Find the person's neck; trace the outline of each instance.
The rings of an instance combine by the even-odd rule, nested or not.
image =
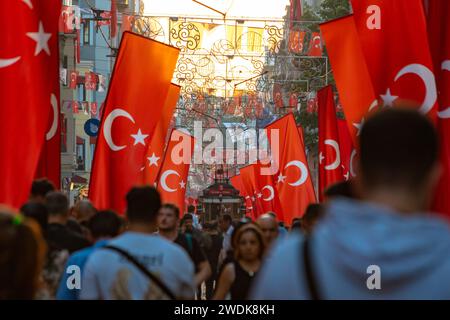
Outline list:
[[[399,213],[414,213],[424,211],[426,208],[424,197],[422,193],[418,192],[415,194],[401,190],[393,189],[376,189],[366,193],[362,198],[367,202],[374,203],[382,206],[387,207]]]
[[[51,224],[57,224],[66,225],[68,217],[64,215],[61,215],[58,214],[54,215],[49,215],[48,218],[48,223]]]
[[[129,226],[127,231],[136,232],[138,233],[151,234],[155,233],[157,231],[156,224],[154,223],[142,223],[130,222]]]
[[[259,269],[261,262],[261,260],[260,259],[250,260],[252,261],[241,259],[240,258],[239,262],[243,268],[244,267],[247,271],[256,271]]]
[[[167,229],[165,230],[159,229],[159,235],[160,235],[166,239],[170,241],[175,241],[178,236],[178,232],[177,228],[173,228],[175,229]]]

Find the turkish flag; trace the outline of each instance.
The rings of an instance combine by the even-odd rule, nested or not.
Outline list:
[[[276,173],[274,177],[284,215],[283,219],[287,225],[291,225],[293,218],[303,216],[306,208],[310,203],[316,203],[316,198],[311,177],[308,166],[304,145],[300,138],[293,114],[289,113],[266,127],[266,132],[272,148],[272,162],[276,168]],[[278,146],[278,152],[274,151],[274,146]]]
[[[169,126],[178,100],[181,87],[171,83],[164,105],[161,116],[158,122],[154,133],[151,138],[149,146],[146,153],[146,162],[144,172],[144,183],[147,184],[154,185],[157,179],[161,167],[165,149]]]
[[[280,84],[278,83],[274,83],[273,88],[273,100],[276,108],[282,108],[284,105],[282,94],[282,89]]]
[[[0,118],[2,122],[0,129],[0,149],[3,153],[0,157],[0,202],[17,208],[21,206],[27,199],[46,137],[53,136],[53,130],[49,131],[49,121],[54,114],[55,106],[59,113],[59,63],[58,40],[58,24],[60,15],[61,1],[55,0],[47,1],[0,1]],[[56,121],[60,117],[56,113]]]
[[[48,121],[47,131],[45,137],[45,142],[43,146],[35,176],[37,178],[48,178],[59,190],[61,178],[61,144],[60,107],[56,96],[52,96],[50,102],[51,106],[51,110]]]
[[[149,141],[148,137],[152,135],[159,120],[170,85],[170,83],[179,53],[178,49],[132,33],[124,32],[109,87],[108,94],[102,109],[102,119],[94,157],[89,190],[89,197],[99,210],[110,208],[122,214],[125,209],[125,197],[130,188],[143,181],[143,169],[145,165],[144,161]]]
[[[290,23],[291,29],[294,22],[294,21],[298,23],[301,18],[302,14],[302,7],[301,0],[290,0]]]
[[[356,176],[353,165],[354,158],[356,154],[356,150],[353,145],[346,121],[342,119],[337,119],[337,125],[339,136],[339,145],[341,160],[343,176],[344,180],[348,180],[352,177]]]
[[[79,72],[77,71],[71,71],[70,73],[70,77],[69,88],[72,89],[76,89],[78,78]]]
[[[422,0],[352,0],[353,14],[363,53],[365,58],[376,96],[380,97],[384,106],[394,106],[399,100],[410,100],[419,103],[421,112],[428,115],[432,121],[436,121],[437,105],[437,93],[432,59],[430,53],[426,22]]]
[[[252,207],[254,208],[255,218],[266,212],[265,211],[262,202],[261,197],[258,198],[257,195],[259,192],[256,180],[255,170],[254,165],[248,165],[239,169],[239,173],[243,184],[247,194],[250,198],[252,202]]]
[[[88,90],[92,91],[96,90],[97,80],[97,75],[93,72],[85,72],[85,89]]]
[[[323,54],[323,48],[322,43],[321,36],[319,32],[313,32],[311,36],[310,44],[309,49],[308,56],[317,57],[321,57]]]
[[[195,141],[193,137],[185,133],[178,130],[173,130],[165,153],[158,179],[157,189],[160,193],[163,203],[171,203],[179,207],[181,214],[184,214],[185,201],[184,201],[190,164],[194,150]]]
[[[256,219],[256,212],[255,214],[256,209],[253,207],[253,203],[251,199],[251,197],[247,191],[243,182],[240,174],[230,177],[230,181],[234,188],[236,188],[241,196],[244,197],[244,204],[246,208],[246,214],[250,216],[253,220]]]
[[[326,46],[340,98],[351,137],[355,146],[357,145],[357,138],[365,116],[371,106],[377,102],[367,65],[362,50],[353,16],[351,15],[319,25],[326,45]]]
[[[448,17],[450,10],[450,2],[447,0],[433,0],[428,2],[428,30],[431,52],[433,59],[437,82],[438,92],[439,108],[438,127],[441,145],[441,162],[443,173],[440,181],[436,190],[436,194],[433,205],[433,210],[443,214],[450,219],[450,198],[448,195],[450,188],[450,21]]]
[[[98,107],[98,103],[96,102],[91,102],[90,105],[91,117],[94,118],[97,116]]]
[[[323,202],[323,191],[329,186],[343,180],[343,175],[341,163],[340,144],[336,113],[336,110],[333,91],[331,86],[327,86],[318,91],[318,120],[319,138],[318,142],[319,148],[319,200]]]
[[[300,126],[297,127],[298,131],[298,132],[300,136],[300,138],[304,146],[304,131],[302,127]]]

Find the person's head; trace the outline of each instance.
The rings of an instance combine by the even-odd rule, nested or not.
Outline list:
[[[301,223],[303,230],[306,234],[309,234],[312,230],[315,225],[323,215],[323,209],[321,204],[310,204],[306,209],[305,213],[301,219]]]
[[[295,221],[294,221],[291,226],[290,232],[297,232],[302,231],[302,223],[300,219],[299,219]]]
[[[190,214],[188,213],[184,215],[183,219],[184,231],[187,232],[192,232],[193,228],[193,216]]]
[[[48,221],[48,212],[46,206],[42,203],[29,201],[21,207],[20,212],[26,217],[34,219],[39,225],[43,234],[45,234],[47,229]]]
[[[264,237],[265,241],[268,246],[278,237],[279,232],[278,228],[278,224],[275,218],[269,213],[260,216],[257,220],[257,224],[261,230]]]
[[[173,231],[177,229],[179,224],[180,213],[179,209],[176,205],[168,203],[164,204],[163,204],[158,214],[158,227],[160,231],[166,232]]]
[[[50,192],[55,190],[55,187],[51,181],[45,178],[41,178],[43,179],[37,179],[32,182],[31,190],[29,200],[34,202],[45,203],[45,199],[47,194]]]
[[[84,199],[79,201],[73,207],[71,212],[73,217],[79,222],[84,222],[89,220],[96,214],[96,210],[95,208],[89,200]]]
[[[253,261],[260,259],[262,259],[265,249],[265,243],[263,235],[261,231],[258,226],[253,223],[246,223],[236,229],[234,237],[232,238],[233,242],[234,254],[236,260]]]
[[[232,219],[231,215],[227,214],[223,214],[219,219],[219,226],[222,231],[222,232],[226,232],[232,224]]]
[[[130,189],[126,196],[127,206],[127,216],[130,223],[135,224],[156,224],[156,221],[159,210],[161,207],[161,201],[160,196],[157,190],[153,187],[147,186],[141,187],[134,187]]]
[[[351,179],[346,181],[343,181],[333,184],[326,188],[324,192],[324,196],[326,200],[331,200],[332,198],[341,197],[352,198],[356,198],[356,196],[353,190]]]
[[[194,214],[195,212],[195,206],[193,205],[189,205],[187,208],[187,213]]]
[[[0,208],[0,300],[11,299],[33,299],[37,289],[38,289],[39,277],[44,262],[46,251],[46,245],[37,222],[33,220],[14,213],[4,208]]]
[[[88,227],[94,240],[98,240],[102,238],[111,238],[115,237],[119,234],[122,224],[122,222],[118,215],[115,212],[107,210],[103,210],[105,211],[100,211],[93,215],[88,222]]]
[[[46,197],[46,206],[48,211],[49,219],[50,220],[58,219],[61,223],[68,219],[69,205],[69,201],[67,197],[64,193],[57,191],[53,191],[48,193]]]
[[[397,210],[406,212],[423,210],[427,208],[435,186],[439,179],[441,170],[438,161],[438,140],[436,131],[433,125],[426,117],[415,110],[398,107],[384,110],[377,113],[367,120],[360,132],[360,149],[357,170],[357,183],[363,199],[376,202],[386,202]]]

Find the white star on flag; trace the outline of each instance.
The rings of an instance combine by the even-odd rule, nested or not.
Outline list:
[[[344,176],[344,177],[346,181],[349,180],[349,172],[347,172]]]
[[[261,198],[262,196],[261,192],[260,194],[259,192],[257,195],[258,198]]]
[[[364,124],[365,121],[363,117],[360,123],[353,123],[353,126],[356,127],[357,131],[358,129],[357,136],[361,135],[360,134],[361,129]]]
[[[256,200],[255,197],[251,197],[251,200],[254,201]]]
[[[132,136],[135,141],[134,142],[134,146],[138,144],[139,143],[145,146],[145,138],[149,137],[148,136],[147,134],[142,134],[141,130],[139,129],[137,133],[138,134],[133,134],[132,133],[131,138]]]
[[[278,177],[278,179],[277,183],[284,183],[284,181],[286,178],[286,176],[284,176],[280,173]]]
[[[41,20],[39,23],[39,28],[38,32],[29,32],[25,34],[36,42],[36,46],[34,55],[37,56],[43,49],[49,56],[50,54],[50,50],[48,44],[48,42],[52,34],[50,33],[45,33],[42,22]]]
[[[27,6],[31,9],[33,9],[33,4],[32,6],[31,0],[22,0],[26,5],[27,3]]]
[[[182,189],[184,189],[186,184],[183,180],[179,183],[179,184]]]
[[[161,158],[155,155],[155,153],[153,153],[151,157],[147,157],[147,158],[149,161],[149,166],[156,165],[154,166],[158,166],[158,165],[157,161]]]
[[[319,164],[323,164],[322,163],[324,159],[324,157],[321,151],[319,154]]]
[[[394,102],[398,97],[399,96],[393,96],[391,93],[390,89],[388,87],[386,94],[384,95],[380,95],[381,99],[382,98],[384,105],[384,107],[392,107]]]

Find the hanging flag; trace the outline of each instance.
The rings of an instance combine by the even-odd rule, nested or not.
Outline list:
[[[439,107],[438,120],[438,131],[440,136],[441,150],[441,159],[442,175],[435,193],[435,197],[432,210],[444,214],[446,218],[450,218],[450,197],[447,196],[450,189],[450,89],[450,21],[447,16],[450,11],[450,2],[447,0],[433,0],[428,2],[428,34],[437,82]]]
[[[246,191],[240,175],[239,174],[230,178],[231,183],[235,189],[239,190],[239,192],[240,196],[244,197],[244,201],[243,205],[245,206],[246,210],[246,215],[250,217],[252,220],[256,220],[256,216],[250,197]]]
[[[135,18],[134,16],[130,15],[128,15],[122,14],[122,32],[128,31],[132,31],[133,26]]]
[[[308,56],[317,57],[321,57],[323,54],[323,48],[322,43],[321,36],[319,32],[313,32],[311,36],[311,38],[309,48]]]
[[[155,184],[162,165],[162,157],[163,159],[166,144],[166,140],[171,119],[172,119],[178,100],[181,87],[171,83],[164,105],[161,116],[158,122],[153,135],[150,138],[150,143],[145,156],[144,183],[151,185]]]
[[[410,100],[421,104],[420,111],[429,116],[432,121],[436,121],[437,103],[437,93],[432,59],[430,53],[425,15],[422,0],[351,0],[354,18],[361,45],[376,96],[381,98],[383,105],[387,107],[394,106],[397,100]]]
[[[294,108],[296,108],[298,103],[298,94],[294,92],[293,92],[291,93],[290,94],[289,103],[289,107]]]
[[[302,14],[302,4],[301,0],[290,0],[290,28],[292,29],[294,22],[299,22],[301,18]]]
[[[85,89],[91,91],[97,90],[96,89],[97,85],[97,75],[93,72],[87,71],[89,72],[85,72]]]
[[[91,117],[93,118],[97,117],[97,110],[98,112],[97,108],[98,106],[97,102],[91,102],[90,105]]]
[[[97,21],[97,25],[100,26],[104,26],[111,25],[111,12],[109,11],[104,11],[100,13],[100,18],[101,16],[102,20]]]
[[[323,193],[327,187],[343,180],[343,176],[340,149],[340,143],[334,99],[334,94],[331,86],[327,86],[318,91],[317,95],[318,99],[318,121],[319,137],[318,141],[319,155],[319,201],[323,201]]]
[[[339,144],[340,152],[342,167],[343,178],[348,181],[352,177],[356,177],[356,174],[353,167],[353,163],[355,159],[356,154],[356,150],[353,145],[346,121],[343,119],[338,119],[337,124],[339,136]]]
[[[305,152],[305,148],[300,138],[293,114],[291,113],[277,120],[265,128],[271,146],[278,145],[279,153],[275,155],[272,148],[272,161],[277,169],[274,177],[284,215],[283,219],[286,225],[291,225],[293,218],[303,216],[307,206],[311,203],[316,202],[316,198]]]
[[[72,101],[71,108],[72,106],[72,113],[74,114],[78,114],[79,112],[80,107],[78,101]]]
[[[75,57],[76,63],[80,63],[81,61],[81,53],[80,42],[81,40],[80,31],[79,28],[76,32],[76,38],[75,36],[74,41]]]
[[[151,136],[159,120],[168,91],[178,56],[178,49],[150,39],[132,33],[124,32],[122,39],[104,107],[101,111],[103,114],[93,162],[89,191],[89,197],[98,209],[113,209],[120,213],[125,211],[125,196],[131,187],[142,182],[145,153],[149,142],[148,137]]]
[[[255,215],[255,219],[256,218],[265,213],[265,211],[262,202],[261,196],[257,198],[257,194],[259,193],[256,180],[255,170],[253,165],[248,165],[239,169],[239,174],[241,178],[242,183],[248,196],[250,196]]]
[[[289,35],[289,39],[288,48],[290,52],[295,53],[302,53],[304,48],[304,41],[306,34],[306,32],[298,30],[291,30]]]
[[[60,15],[61,1],[57,0],[46,1],[0,1],[0,37],[1,41],[0,50],[1,54],[0,65],[0,120],[2,118],[0,148],[2,155],[0,159],[0,203],[5,204],[18,208],[27,200],[43,147],[46,138],[53,138],[58,129],[59,109],[59,65],[58,42],[58,24]]]
[[[281,84],[277,83],[274,83],[273,88],[273,100],[276,108],[282,108],[284,105],[282,94],[282,91]]]
[[[299,133],[302,144],[305,145],[304,138],[304,131],[302,127],[300,126],[298,126],[297,129],[298,129],[298,133]]]
[[[79,72],[77,71],[71,71],[70,73],[70,77],[69,88],[72,89],[76,89],[77,85]]]
[[[115,37],[117,32],[117,7],[116,0],[111,0],[111,20],[110,33],[110,37],[111,39]]]
[[[178,130],[173,130],[162,162],[162,165],[158,179],[157,189],[160,193],[161,197],[163,203],[171,203],[179,207],[181,214],[185,213],[185,198],[189,169],[194,149],[194,145],[195,141],[193,137]]]
[[[364,121],[364,118],[369,110],[377,106],[377,102],[370,76],[362,50],[353,16],[351,15],[319,25],[326,45],[326,46],[340,98],[351,137],[355,146],[357,146],[357,137]]]

